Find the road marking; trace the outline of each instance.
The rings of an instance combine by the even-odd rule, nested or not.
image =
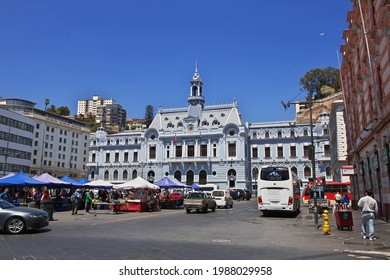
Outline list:
[[[113,223],[127,221],[139,219],[144,218],[155,217],[163,215],[168,215],[178,213],[180,212],[174,211],[170,212],[166,212],[162,213],[160,212],[156,212],[156,214],[140,215],[138,215],[134,217],[125,218],[108,221],[97,223],[91,224],[93,225],[97,225]],[[181,214],[183,213],[182,211]]]

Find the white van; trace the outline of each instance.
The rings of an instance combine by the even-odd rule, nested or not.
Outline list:
[[[233,200],[231,196],[230,197],[230,192],[227,190],[213,190],[211,196],[213,197],[217,204],[217,207],[221,207],[228,208],[228,207],[232,208],[233,206]]]

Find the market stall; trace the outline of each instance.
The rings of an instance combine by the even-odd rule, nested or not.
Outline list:
[[[120,211],[127,211],[144,212],[150,210],[157,211],[159,208],[159,201],[156,192],[159,191],[159,187],[151,183],[140,177],[139,177],[119,185],[115,185],[114,189],[121,191],[123,195],[119,201],[117,206]]]

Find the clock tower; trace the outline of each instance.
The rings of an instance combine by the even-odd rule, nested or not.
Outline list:
[[[202,114],[202,111],[204,106],[205,100],[202,94],[203,83],[201,79],[200,75],[198,71],[198,64],[196,61],[195,71],[192,78],[190,82],[190,92],[188,100],[188,114],[184,121],[186,122],[188,131],[192,131],[199,126],[200,119]]]
[[[190,106],[194,106],[201,105],[203,109],[203,106],[205,102],[202,92],[203,83],[201,79],[200,75],[198,71],[198,64],[196,61],[195,71],[193,75],[192,79],[190,82],[190,94],[188,100],[188,102]]]

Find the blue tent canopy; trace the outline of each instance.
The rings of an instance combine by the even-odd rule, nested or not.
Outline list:
[[[83,185],[90,182],[88,179],[84,178],[81,179],[76,182],[83,184],[81,185]]]
[[[60,178],[60,180],[66,182],[71,183],[72,186],[80,187],[84,185],[83,184],[73,179],[68,176],[64,176],[63,178]]]
[[[167,177],[164,178],[156,182],[153,183],[161,188],[178,188],[183,187],[186,185],[179,183],[181,182],[176,182],[172,180]]]
[[[47,185],[47,183],[33,179],[31,178],[21,171],[13,176],[8,177],[0,179],[0,185],[9,185],[22,186],[27,185],[42,186]]]
[[[194,183],[191,185],[191,188],[194,190],[201,190],[201,187]]]

